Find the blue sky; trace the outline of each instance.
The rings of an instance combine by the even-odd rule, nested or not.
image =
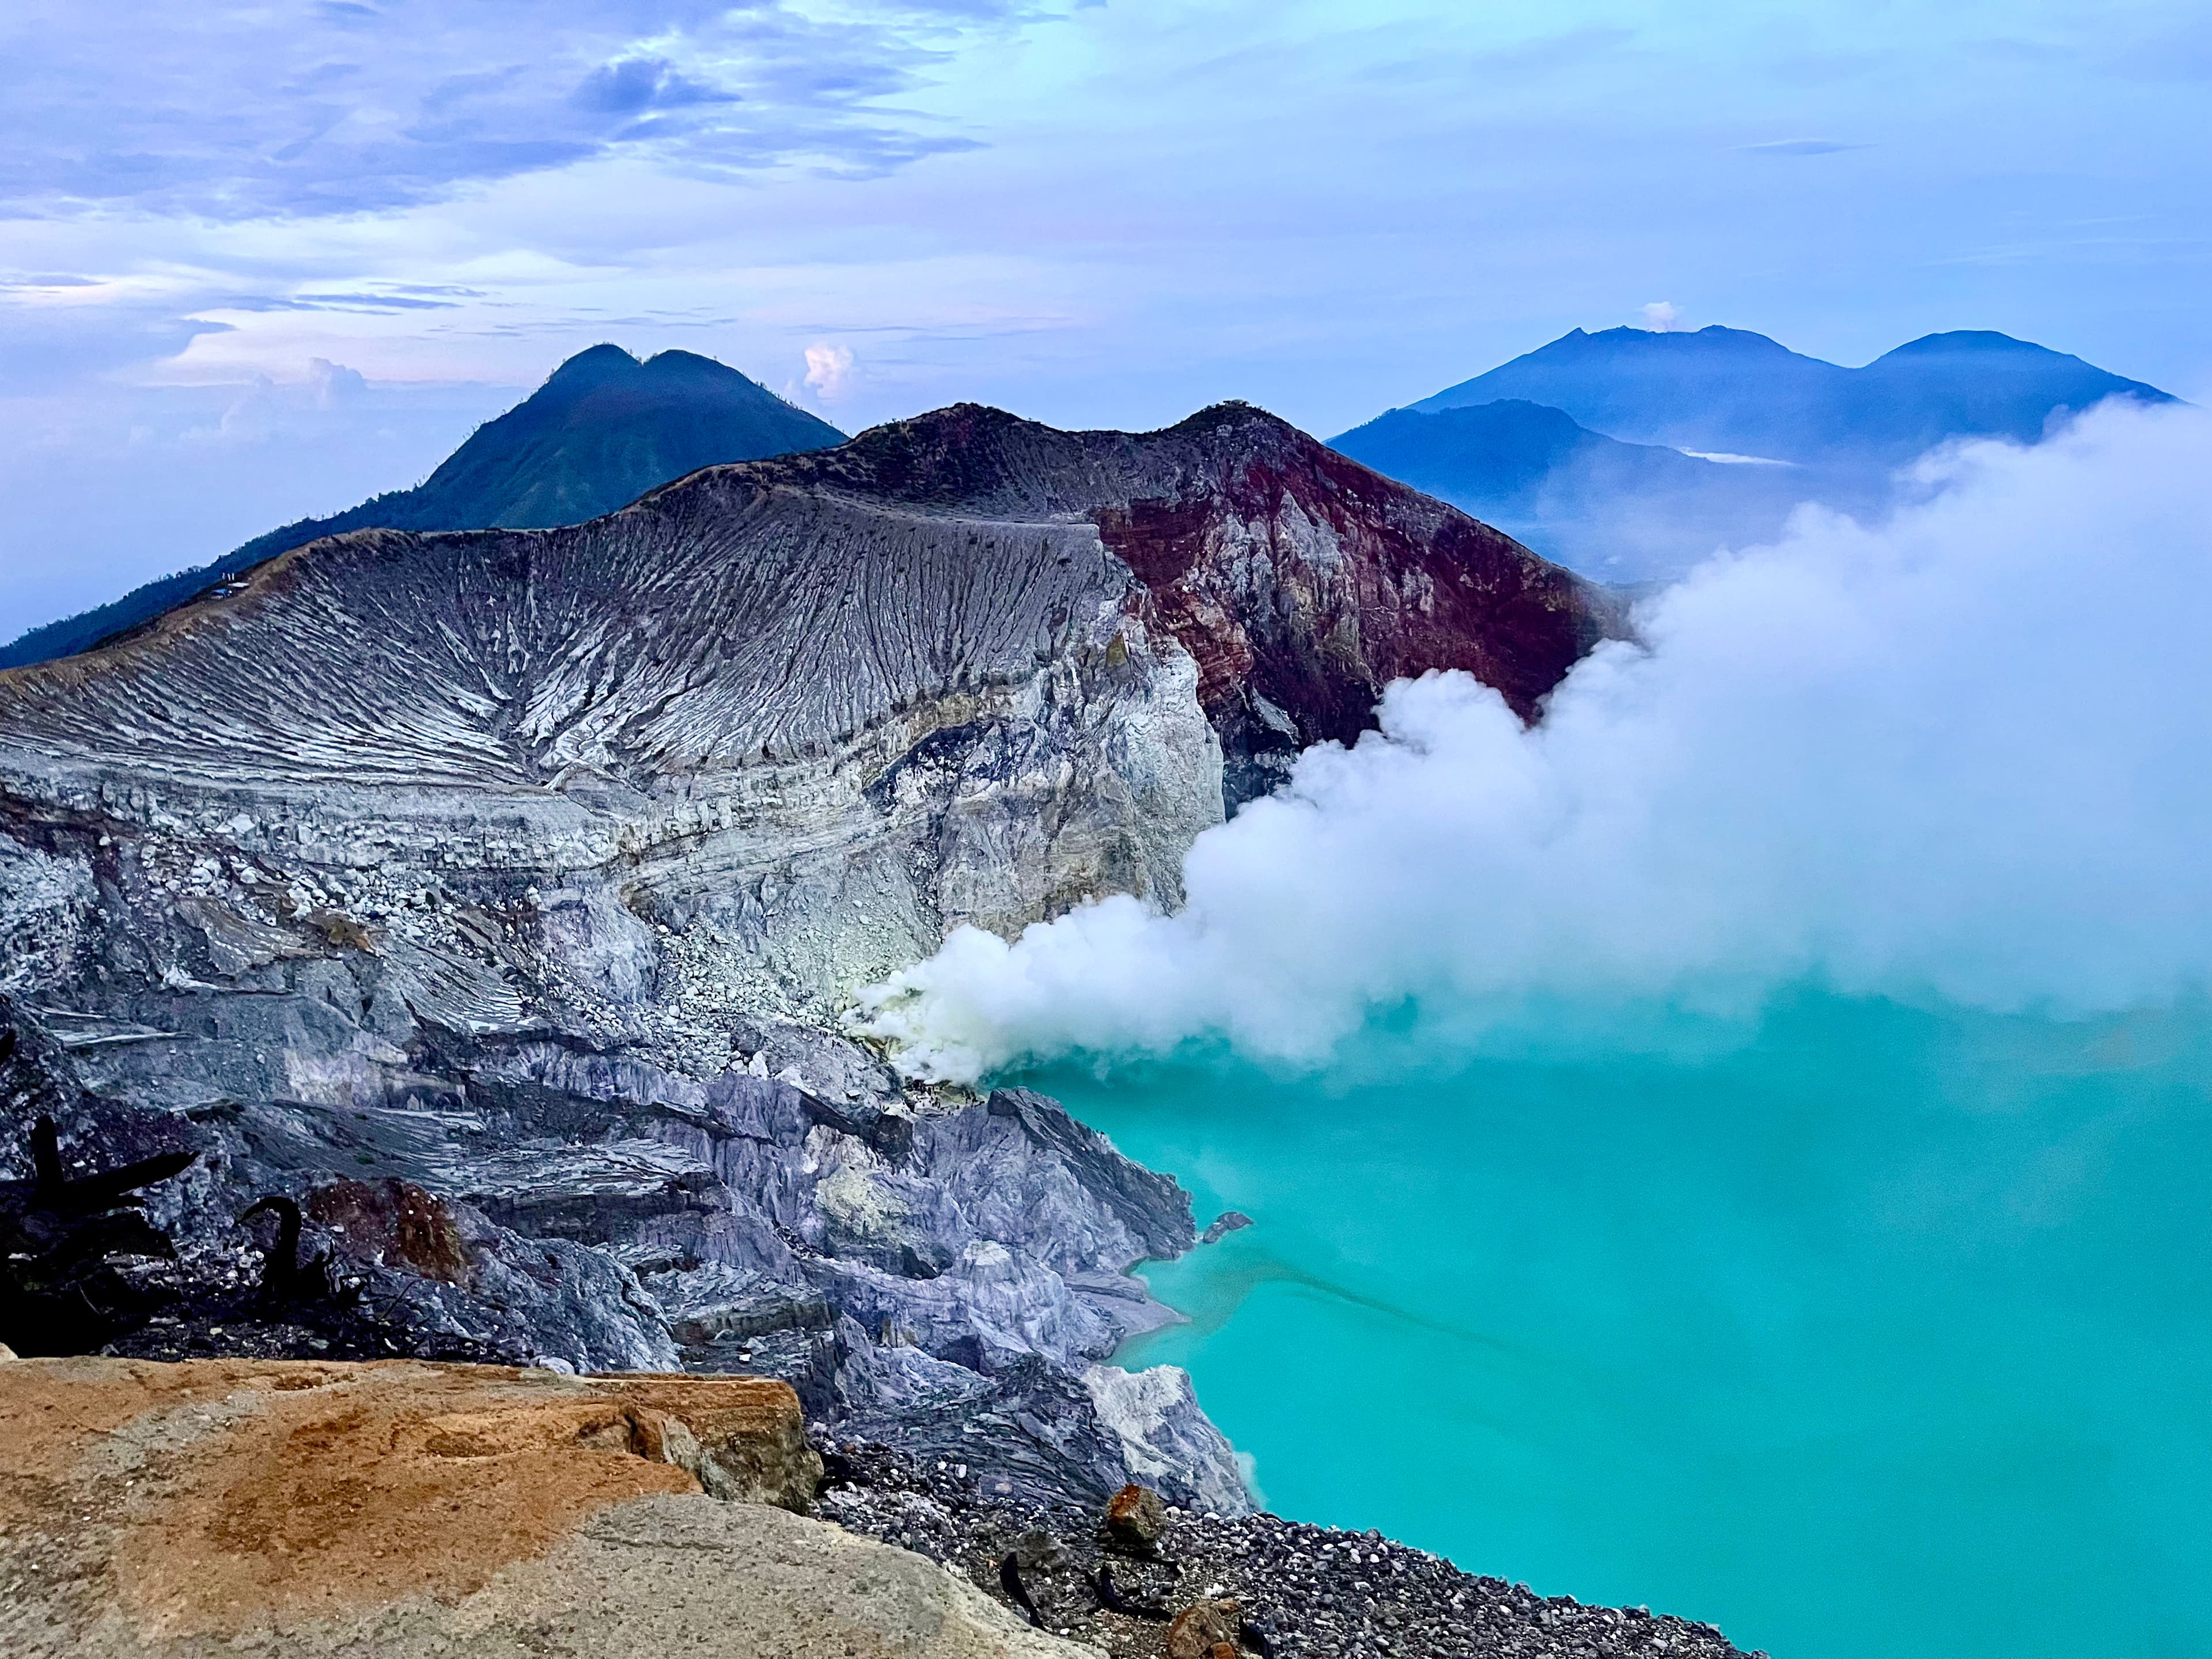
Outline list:
[[[1465,378],[1571,328],[1637,322],[1657,301],[1850,363],[1937,328],[1993,326],[2200,397],[2211,386],[2212,7],[2201,3],[1493,4],[808,0],[728,7],[681,0],[282,0],[191,7],[15,1],[0,25],[0,635],[213,556],[273,524],[410,482],[568,353],[599,340],[716,355],[849,428],[970,398],[1065,424],[1156,426],[1218,397],[1248,397],[1325,434]]]

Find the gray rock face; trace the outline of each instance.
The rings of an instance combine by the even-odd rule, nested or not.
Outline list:
[[[9,1010],[33,1034],[1,1074],[18,1146],[33,1115],[58,1116],[66,1153],[99,1166],[149,1146],[191,1148],[200,1161],[155,1203],[153,1217],[180,1245],[181,1260],[155,1287],[185,1291],[185,1305],[123,1340],[120,1351],[173,1357],[210,1352],[329,1352],[322,1310],[292,1310],[270,1346],[270,1311],[252,1303],[192,1303],[194,1285],[251,1275],[254,1243],[232,1221],[259,1192],[292,1192],[307,1213],[304,1243],[360,1284],[390,1351],[534,1360],[577,1370],[744,1370],[791,1380],[816,1418],[922,1447],[942,1443],[983,1474],[1039,1500],[1108,1490],[1127,1477],[1133,1446],[1085,1381],[1128,1335],[1172,1318],[1124,1269],[1194,1242],[1188,1198],[1173,1182],[1133,1166],[1044,1097],[1013,1091],[920,1119],[869,1103],[835,1106],[787,1083],[732,1070],[702,1085],[644,1065],[527,1042],[422,1057],[413,1101],[339,1107],[269,1098],[173,1113],[88,1093],[64,1099],[67,1052],[39,1034],[34,1014]],[[1236,1481],[1234,1461],[1184,1388],[1168,1482],[1192,1496]]]
[[[21,1043],[1,1079],[10,1147],[42,1112],[91,1165],[181,1147],[198,1161],[152,1196],[195,1313],[132,1338],[147,1352],[315,1342],[539,1358],[578,1369],[748,1368],[789,1377],[814,1411],[906,1444],[944,1444],[1015,1488],[1103,1495],[1130,1476],[1224,1513],[1243,1503],[1232,1457],[1175,1376],[1126,1384],[1099,1368],[1125,1337],[1171,1318],[1125,1270],[1193,1244],[1188,1199],[1031,1093],[946,1097],[905,1087],[839,1025],[853,996],[970,922],[1006,933],[1109,890],[1174,905],[1188,846],[1306,741],[1355,732],[1387,678],[1442,665],[1480,672],[1526,709],[1614,619],[1591,591],[1486,527],[1354,466],[1260,411],[1231,406],[1157,434],[1062,434],[968,407],[879,430],[827,454],[708,470],[594,523],[547,532],[355,532],[301,548],[100,652],[0,674],[0,987]],[[257,1261],[233,1218],[265,1192],[295,1196],[352,1313],[234,1306]]]

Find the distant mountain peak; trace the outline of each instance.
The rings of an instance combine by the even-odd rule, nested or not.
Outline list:
[[[1799,354],[1758,332],[1713,325],[1693,331],[1659,332],[1624,326],[1590,334],[1578,328],[1509,362],[1410,406],[1426,413],[1516,398],[1563,410],[1586,428],[1623,441],[1701,452],[1771,456],[1806,463],[1850,458],[1857,465],[1895,465],[1949,438],[1993,434],[2033,441],[2056,409],[2081,410],[2110,395],[2165,402],[2168,394],[2059,352],[1993,331],[1955,331],[1922,337],[1857,369]]]
[[[2061,356],[2048,349],[1996,331],[1978,330],[1959,330],[1929,333],[1899,346],[1885,355],[1892,358],[1942,351],[1984,351]]]
[[[81,653],[153,618],[254,565],[321,537],[367,527],[428,531],[550,527],[592,520],[702,467],[831,447],[844,441],[843,433],[723,363],[692,352],[671,349],[642,361],[617,344],[601,342],[565,359],[528,398],[480,427],[420,485],[381,495],[331,518],[300,521],[263,536],[207,566],[160,580],[94,611],[30,631],[0,652],[0,668]]]
[[[1571,567],[1616,580],[1674,576],[1722,547],[1752,546],[1781,534],[1794,507],[1808,500],[1853,514],[1880,513],[1892,498],[1899,465],[1949,441],[1981,435],[2038,442],[2056,418],[2116,396],[2151,403],[2168,400],[2159,389],[1993,330],[1961,330],[1924,335],[1856,369],[1803,356],[1753,331],[1715,325],[1691,332],[1574,329],[1498,368],[1342,434],[1332,442],[1371,467],[1450,501]]]
[[[611,343],[600,343],[578,352],[559,364],[547,379],[541,390],[595,382],[635,372],[642,367],[639,360],[624,349]]]
[[[1897,347],[1867,367],[1871,370],[1887,365],[1970,361],[1980,370],[1999,369],[2007,374],[2044,373],[2060,377],[2085,378],[2099,386],[2108,386],[2105,396],[2117,391],[2151,402],[2172,401],[2169,394],[2147,384],[2112,375],[2081,358],[1995,331],[1963,330],[1930,333]]]
[[[1765,355],[1796,356],[1771,337],[1758,332],[1714,324],[1695,330],[1655,330],[1626,325],[1593,332],[1577,327],[1516,361],[1543,358],[1547,354],[1597,356],[1621,353],[1680,356],[1724,350]]]
[[[557,366],[535,392],[499,419],[507,420],[544,400],[563,404],[604,392],[653,397],[682,397],[720,391],[746,402],[794,408],[742,373],[711,357],[672,347],[641,359],[617,343],[601,343],[574,354]]]

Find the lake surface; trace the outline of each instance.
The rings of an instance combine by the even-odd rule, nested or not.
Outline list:
[[[1227,1060],[1027,1076],[1147,1164],[1176,1172],[1198,1196],[1200,1219],[1234,1206],[1259,1224],[1146,1276],[1194,1322],[1125,1352],[1123,1364],[1182,1364],[1279,1513],[1384,1532],[1540,1590],[1706,1618],[1775,1659],[2197,1659],[2212,1650],[2212,1018],[2201,1009],[2088,1025],[1943,1015],[1806,994],[1732,1040],[1647,1030],[1643,1052],[1528,1053],[1437,1064],[1406,1035],[1378,1035],[1325,1076],[1273,1075]]]

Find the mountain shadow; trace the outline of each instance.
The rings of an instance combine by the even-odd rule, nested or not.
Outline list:
[[[1396,410],[1329,441],[1333,448],[1385,474],[1461,507],[1546,556],[1603,580],[1633,583],[1675,574],[1717,550],[1773,539],[1799,502],[1813,500],[1859,512],[1878,507],[1881,490],[1853,469],[1775,462],[1718,461],[1662,446],[1625,442],[1588,429],[1562,410],[1516,399],[1437,410]]]

